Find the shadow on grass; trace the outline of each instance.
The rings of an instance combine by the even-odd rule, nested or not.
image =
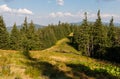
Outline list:
[[[38,60],[39,59],[33,58],[32,58],[29,51],[25,51],[22,53],[28,61],[24,62],[26,61],[21,61],[21,63],[25,64],[27,67],[25,71],[25,74],[28,74],[30,77],[35,78],[40,77],[40,75],[47,77],[47,79],[72,79],[66,75],[66,73],[58,69],[58,67],[47,62]]]
[[[117,77],[113,76],[108,73],[107,72],[106,70],[102,69],[98,69],[92,70],[88,67],[80,64],[67,64],[68,67],[72,68],[72,73],[73,71],[74,76],[76,76],[80,77],[81,76],[81,72],[82,73],[89,77],[94,77],[96,79],[120,79]],[[85,78],[81,78],[79,79],[83,79]]]
[[[73,43],[73,37],[66,37],[71,41],[66,43],[72,47],[77,50],[78,48],[77,49],[77,44]]]
[[[69,77],[68,77],[65,72],[64,72],[60,70],[55,66],[47,62],[41,61],[39,61],[35,59],[36,60],[34,60],[31,62],[32,61],[23,63],[27,65],[27,66],[31,68],[32,66],[31,72],[29,68],[28,69],[27,74],[28,72],[28,76],[29,75],[32,77],[39,77],[40,75],[40,74],[48,78],[49,79],[73,79]]]
[[[27,67],[27,69],[25,71],[26,74],[30,75],[30,77],[35,78],[40,77],[40,75],[47,77],[46,79],[89,79],[93,77],[93,78],[98,79],[118,79],[120,78],[110,75],[106,70],[102,69],[98,69],[92,70],[88,67],[80,64],[67,64],[65,65],[71,69],[71,70],[67,72],[65,71],[60,70],[56,65],[53,65],[45,61],[41,61],[36,59],[31,60],[26,62],[21,62],[24,63]]]

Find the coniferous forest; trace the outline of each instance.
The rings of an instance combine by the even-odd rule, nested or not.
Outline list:
[[[49,25],[38,28],[37,29],[32,19],[30,23],[29,24],[26,16],[20,28],[19,29],[16,23],[13,24],[12,29],[11,31],[8,31],[4,20],[3,16],[0,16],[0,69],[1,67],[0,74],[0,78],[5,79],[102,79],[119,79],[120,77],[120,26],[116,26],[114,22],[114,18],[112,15],[109,24],[105,24],[102,20],[100,11],[99,9],[96,15],[97,17],[95,21],[96,22],[93,22],[89,21],[88,16],[86,11],[84,14],[84,18],[81,23],[81,24],[68,23],[64,23],[60,21],[56,24],[49,24]]]
[[[59,23],[55,25],[54,24],[50,24],[47,26],[40,28],[36,29],[33,21],[32,20],[29,24],[27,21],[27,17],[26,16],[24,22],[23,20],[22,28],[18,29],[15,22],[11,31],[12,32],[8,32],[6,26],[6,25],[2,16],[0,16],[0,49],[21,50],[42,50],[48,48],[52,46],[59,40],[65,37],[67,37],[71,40],[70,45],[77,49],[77,50],[82,52],[82,56],[83,55],[99,59],[104,60],[108,60],[114,62],[120,63],[120,27],[114,25],[114,19],[111,15],[111,18],[108,26],[102,23],[102,20],[100,14],[100,9],[97,14],[97,18],[95,22],[89,22],[87,18],[87,14],[85,11],[84,16],[85,16],[82,22],[83,23],[79,25],[66,23],[61,23],[59,20]],[[72,33],[74,35],[70,36],[68,36]]]
[[[120,79],[120,0],[0,0],[0,79]]]

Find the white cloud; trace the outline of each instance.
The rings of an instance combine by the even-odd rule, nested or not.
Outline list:
[[[53,12],[49,14],[49,17],[57,18],[58,17],[70,17],[75,16],[71,13],[69,12]]]
[[[64,0],[56,0],[58,5],[63,6],[64,4]]]
[[[18,9],[18,13],[25,14],[33,14],[33,12],[29,10],[24,8],[25,9]]]
[[[120,16],[116,14],[102,14],[101,17],[104,18],[112,17],[113,15],[114,18],[118,18]]]
[[[115,14],[107,13],[101,13],[100,17],[101,15],[101,18],[105,19],[103,18],[109,18],[114,17],[115,18],[119,18],[119,15]],[[90,18],[97,18],[97,14],[93,13],[89,13],[88,16]]]
[[[64,13],[65,16],[74,16],[72,13],[68,12]]]
[[[85,11],[81,11],[77,12],[73,12],[75,13],[71,12],[53,12],[48,15],[50,16],[46,18],[47,23],[49,24],[54,23],[52,24],[57,24],[59,20],[60,21],[63,22],[74,23],[83,21],[84,17],[85,17],[84,14]],[[102,22],[108,22],[108,24],[110,20],[113,15],[114,21],[115,23],[119,23],[120,22],[120,18],[119,14],[109,13],[101,13],[101,16]],[[97,13],[91,12],[87,12],[88,16],[87,14],[88,18],[88,21],[95,22],[95,21],[97,18]]]
[[[61,12],[57,12],[56,15],[58,17],[63,17],[64,15],[65,14]]]
[[[73,13],[69,12],[53,12],[49,14],[49,18],[56,19],[60,19],[64,21],[64,20],[69,21],[69,20],[73,21],[77,21],[75,20],[79,21],[83,19],[84,19],[84,12],[80,11],[80,12]],[[102,13],[101,12],[101,17],[103,21],[108,21],[109,23],[110,18],[113,16],[115,20],[118,20],[120,17],[118,14]],[[91,12],[86,14],[88,14],[87,17],[88,15],[88,20],[93,21],[95,21],[96,17],[97,19],[97,15],[98,14],[94,13]]]
[[[51,17],[56,17],[56,14],[53,12],[48,15]]]
[[[32,15],[33,13],[33,12],[25,8],[24,9],[18,8],[20,9],[13,9],[9,7],[5,4],[3,5],[1,5],[0,7],[0,11],[1,13],[5,12],[3,13],[8,13],[15,14],[13,13],[18,14],[23,14]]]
[[[10,8],[5,4],[0,6],[0,11],[9,12],[11,12],[13,10]]]

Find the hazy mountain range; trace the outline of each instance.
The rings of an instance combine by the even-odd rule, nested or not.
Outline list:
[[[36,29],[44,27],[44,25],[34,24]],[[10,27],[7,27],[7,30],[10,32],[11,31],[13,27],[12,26],[8,26]],[[22,26],[23,25],[18,25],[17,27],[19,30]]]
[[[74,24],[79,25],[83,23],[81,22],[74,22],[76,23],[72,23],[70,24]],[[103,22],[104,25],[109,25],[109,22]],[[115,26],[120,26],[120,23],[114,23]],[[91,23],[95,23],[93,22],[88,22]]]
[[[44,27],[44,25],[34,24],[36,29]],[[83,23],[81,22],[73,22],[75,23],[71,23],[69,24],[81,25]],[[7,30],[10,32],[12,30],[12,26],[8,26],[10,27],[7,27]],[[115,26],[120,26],[120,23],[114,23]],[[104,25],[109,25],[109,23],[107,22],[103,22]],[[18,25],[17,27],[19,30],[22,26],[23,25]],[[93,22],[88,22],[91,23],[95,23]]]

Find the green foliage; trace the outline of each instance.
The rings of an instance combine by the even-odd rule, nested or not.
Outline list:
[[[13,29],[11,30],[10,39],[10,48],[14,50],[20,49],[20,42],[19,44],[20,40],[20,33],[18,29],[17,30],[16,22],[13,26]]]
[[[25,79],[23,78],[30,79],[102,79],[119,79],[120,77],[120,69],[119,64],[114,64],[106,61],[102,61],[98,60],[88,57],[83,56],[78,54],[79,52],[69,45],[70,40],[66,38],[60,40],[52,47],[48,49],[41,51],[31,51],[31,58],[34,58],[32,59],[27,59],[22,55],[16,51],[8,50],[0,50],[0,69],[1,70],[2,70],[2,65],[3,67],[7,66],[3,70],[5,72],[7,71],[7,74],[1,76],[1,71],[0,70],[0,74],[0,78],[3,79]],[[9,59],[12,62],[8,63]],[[16,63],[18,62],[22,64],[20,64]],[[63,51],[60,51],[58,50],[62,50]],[[10,75],[9,73],[10,71]]]
[[[21,31],[23,34],[27,34],[28,30],[28,28],[27,17],[25,17],[25,19],[21,29]]]
[[[120,28],[116,27],[114,27],[113,18],[112,16],[112,20],[111,18],[109,26],[108,28],[107,25],[103,25],[102,22],[100,14],[100,9],[97,14],[97,18],[94,24],[91,24],[87,22],[87,13],[85,13],[85,18],[82,23],[82,25],[74,27],[73,38],[71,42],[71,44],[77,48],[78,50],[83,52],[83,56],[84,55],[96,58],[102,59],[106,59],[112,61],[112,60],[118,62],[119,64],[120,56],[119,48],[120,46],[120,40],[119,36],[120,32],[117,30],[120,29]]]
[[[31,23],[29,23],[27,22],[27,18],[26,16],[23,24],[22,25],[22,29],[21,27],[19,31],[17,28],[16,23],[14,24],[10,34],[10,38],[9,35],[6,29],[2,16],[0,18],[0,48],[2,49],[6,49],[19,50],[24,49],[22,50],[27,49],[25,48],[23,47],[26,46],[24,43],[28,42],[27,43],[27,48],[29,50],[40,50],[45,49],[52,46],[56,43],[56,41],[68,36],[71,32],[71,28],[70,24],[66,23],[61,23],[60,21],[58,25],[51,25],[53,24],[46,26],[48,27],[38,28],[40,29],[35,29],[35,26],[32,20]]]
[[[31,59],[29,49],[29,43],[27,39],[28,38],[24,38],[24,41],[22,43],[22,48],[23,52],[22,53],[26,58]]]
[[[85,19],[83,19],[83,21],[82,25],[78,27],[75,29],[73,38],[74,40],[73,41],[75,45],[76,43],[77,47],[78,50],[83,52],[83,55],[90,56],[90,52],[89,47],[90,39],[89,41],[90,37],[90,33],[89,35],[90,26],[89,28],[87,18],[87,14],[85,11]]]
[[[107,40],[107,33],[104,28],[102,24],[101,18],[100,15],[100,10],[99,10],[97,15],[98,17],[96,20],[96,21],[93,28],[93,47],[94,45],[93,49],[94,53],[95,56],[93,57],[101,58],[101,57],[104,53],[104,48],[108,46],[107,43],[108,45]]]
[[[0,16],[0,49],[8,49],[9,45],[9,35],[7,31],[6,26],[5,24],[2,16]]]
[[[37,33],[38,33],[39,38],[40,42],[40,49],[44,49],[50,47],[56,43],[56,41],[68,36],[69,35],[71,31],[70,26],[68,23],[61,23],[63,24],[59,23],[58,25],[54,25],[52,24],[47,27],[42,28],[38,29]]]
[[[22,25],[22,29],[21,27],[19,31],[15,23],[9,37],[9,33],[7,32],[5,24],[2,16],[0,16],[0,49],[4,49],[21,50],[21,49],[23,50],[23,54],[27,56],[29,59],[29,50],[42,50],[48,48],[52,46],[59,40],[65,37],[68,37],[72,32],[72,36],[70,36],[71,44],[69,44],[73,46],[77,49],[82,52],[83,55],[101,59],[106,59],[112,61],[120,62],[120,48],[120,29],[119,27],[115,27],[113,22],[114,20],[112,16],[112,19],[110,21],[109,28],[107,25],[103,25],[100,14],[100,9],[97,14],[97,18],[95,22],[93,23],[89,22],[87,18],[87,14],[85,11],[85,17],[81,25],[75,25],[66,23],[62,23],[59,21],[60,22],[56,25],[51,24],[45,27],[37,29],[35,29],[35,26],[32,20],[31,23],[28,23],[27,21],[27,17],[25,17],[25,19]]]
[[[113,16],[110,21],[108,33],[109,40],[111,45],[109,45],[113,47],[118,46],[118,41],[116,40],[118,40],[116,28],[114,26],[113,20],[114,22]]]
[[[39,37],[36,32],[35,26],[32,20],[31,23],[30,23],[28,28],[28,32],[26,36],[29,44],[29,50],[32,50],[39,49],[40,42]]]

